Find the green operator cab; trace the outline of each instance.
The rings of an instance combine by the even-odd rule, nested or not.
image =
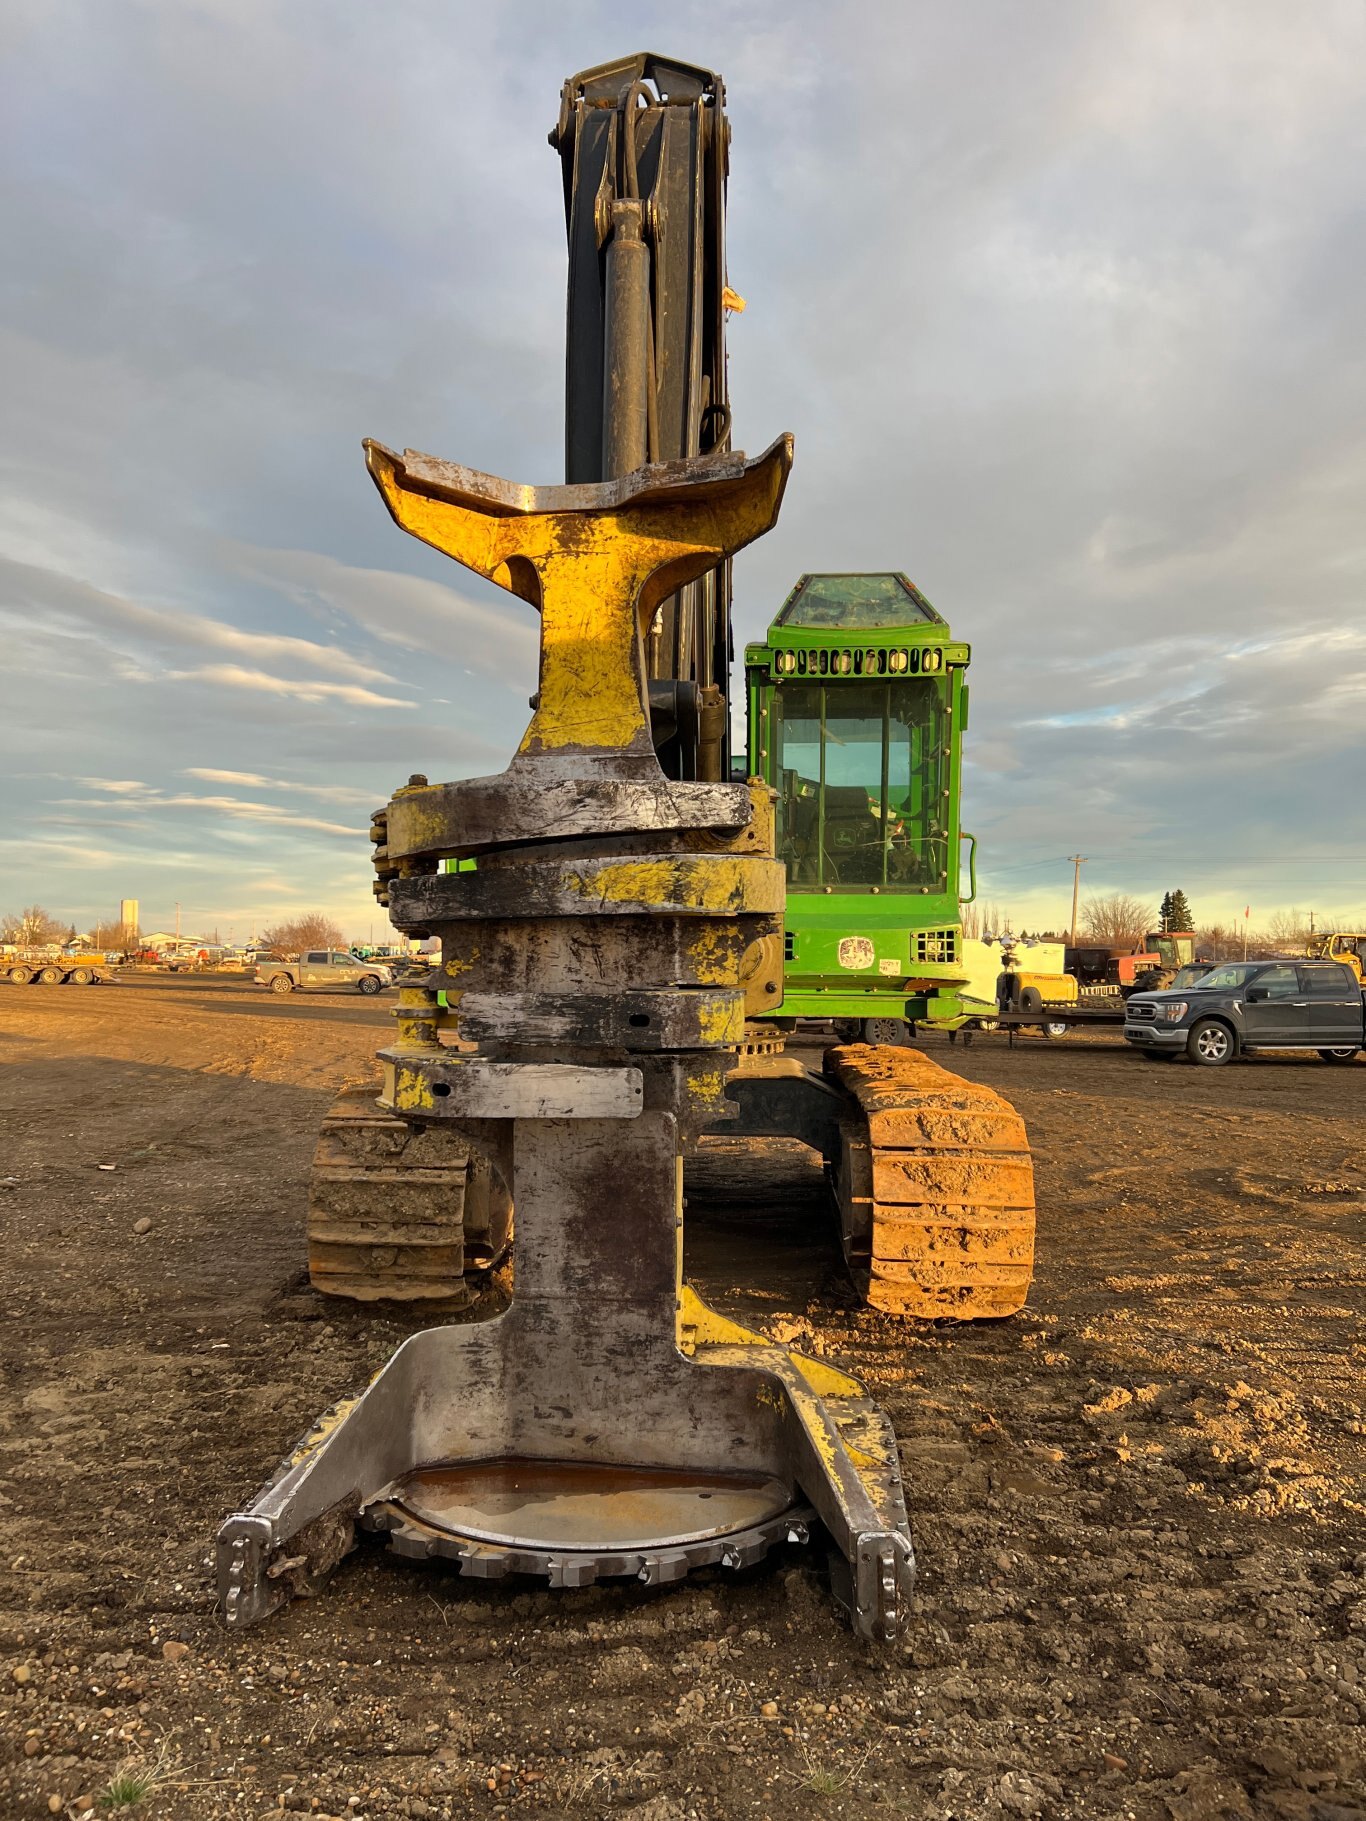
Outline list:
[[[886,1042],[902,1020],[950,1024],[960,1015],[957,989],[963,984],[959,865],[960,841],[970,841],[969,875],[975,875],[973,838],[960,833],[960,746],[967,719],[969,649],[904,574],[804,574],[771,624],[766,642],[746,647],[750,775],[761,776],[776,792],[778,854],[787,868],[784,989],[778,1016],[859,1020],[865,1037]]]

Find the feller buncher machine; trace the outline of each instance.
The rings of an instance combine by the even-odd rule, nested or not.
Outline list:
[[[1033,1180],[1022,1122],[1005,1102],[904,1047],[836,1046],[816,1073],[783,1052],[786,875],[804,865],[821,896],[845,893],[832,964],[908,1005],[951,989],[957,925],[956,777],[967,653],[901,577],[804,579],[794,598],[823,606],[816,639],[771,635],[771,659],[753,658],[750,776],[732,780],[729,747],[730,558],[776,522],[793,452],[785,435],[754,460],[732,450],[725,361],[724,202],[729,138],[719,77],[649,55],[585,71],[566,83],[552,141],[563,162],[569,245],[566,484],[537,488],[367,441],[368,468],[396,524],[527,603],[540,615],[540,672],[529,725],[505,773],[435,786],[416,773],[373,820],[378,894],[403,935],[439,938],[440,965],[426,981],[404,983],[381,1083],[346,1094],[324,1128],[309,1226],[313,1282],[338,1294],[450,1306],[469,1270],[501,1252],[515,1206],[514,1294],[503,1314],[415,1333],[362,1394],[327,1413],[219,1537],[219,1583],[228,1624],[245,1625],[322,1584],[362,1527],[385,1532],[398,1553],[451,1560],[468,1576],[536,1575],[570,1587],[617,1575],[668,1583],[700,1565],[748,1566],[779,1542],[828,1541],[838,1591],[863,1636],[888,1639],[905,1627],[914,1564],[894,1434],[854,1379],[715,1316],[681,1280],[684,1161],[708,1132],[802,1138],[827,1158],[850,1272],[872,1305],[901,1315],[1008,1315],[1023,1305],[1032,1266]],[[897,884],[930,910],[935,928],[888,929],[864,906]],[[876,763],[844,777],[842,680]],[[928,639],[883,620],[889,599]]]

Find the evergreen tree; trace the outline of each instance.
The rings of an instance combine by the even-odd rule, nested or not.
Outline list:
[[[1169,889],[1164,896],[1159,909],[1159,929],[1161,933],[1167,933],[1173,926],[1172,922],[1173,910],[1173,894]]]
[[[1190,908],[1183,891],[1179,889],[1169,895],[1166,908],[1165,930],[1182,932],[1193,931],[1194,927]]]

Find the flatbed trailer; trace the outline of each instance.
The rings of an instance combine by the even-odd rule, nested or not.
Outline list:
[[[82,985],[111,983],[116,980],[118,969],[110,964],[103,953],[70,955],[40,956],[18,954],[0,957],[0,977],[16,985],[41,984],[65,984]]]
[[[1017,1031],[1031,1028],[1039,1030],[1046,1038],[1058,1035],[1063,1028],[1082,1027],[1123,1026],[1125,1015],[1123,1001],[1116,1001],[1103,1004],[1082,1004],[1044,1007],[1041,1012],[1019,1013],[1001,1013],[968,1019],[958,1030],[950,1032],[951,1042],[961,1034],[964,1045],[970,1045],[978,1031],[1005,1029],[1012,1045]]]

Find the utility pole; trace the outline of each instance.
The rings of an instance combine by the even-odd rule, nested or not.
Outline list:
[[[1068,857],[1074,866],[1074,882],[1072,898],[1072,908],[1070,932],[1070,946],[1075,948],[1077,939],[1079,884],[1080,865],[1086,861],[1086,856],[1075,855]]]
[[[1244,916],[1243,947],[1242,959],[1246,962],[1248,955],[1248,937],[1250,913],[1250,906],[1246,906]]]
[[[179,901],[175,901],[175,934],[178,945],[181,932],[181,905]]]

